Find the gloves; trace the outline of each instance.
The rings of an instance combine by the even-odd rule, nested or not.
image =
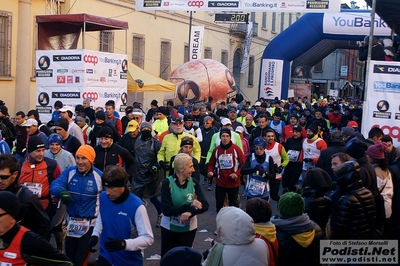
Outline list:
[[[277,173],[282,173],[283,169],[283,166],[282,165],[277,168]]]
[[[75,202],[71,195],[68,191],[64,190],[60,192],[59,191],[60,199],[63,202],[61,203],[67,204]]]
[[[256,173],[258,170],[258,174],[261,176],[263,176],[266,172],[264,168],[260,165],[256,165],[255,169],[256,167]]]
[[[126,244],[125,240],[121,239],[112,238],[108,237],[108,241],[103,244],[108,252],[113,252],[121,250],[124,250],[126,246]]]
[[[306,158],[302,160],[307,163],[309,162],[313,162],[313,159],[311,158]]]
[[[50,203],[46,209],[47,210],[45,210],[50,219],[50,221],[55,214],[56,214],[57,208],[57,203],[54,202],[50,202]]]
[[[153,174],[158,172],[158,170],[157,166],[152,166],[152,167],[148,169],[145,173],[147,175],[153,175]]]
[[[88,243],[88,251],[94,253],[98,251],[94,248],[97,245],[99,237],[97,236],[91,236],[91,237]]]
[[[162,167],[165,171],[166,168],[166,165],[164,161],[159,161],[159,165],[161,169]]]

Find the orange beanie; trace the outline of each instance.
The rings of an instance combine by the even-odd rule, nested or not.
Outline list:
[[[88,159],[91,164],[93,164],[96,156],[95,151],[92,146],[88,145],[83,145],[77,150],[76,155],[80,155]]]

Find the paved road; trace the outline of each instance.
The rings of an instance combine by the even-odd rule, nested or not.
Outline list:
[[[207,191],[205,186],[201,187],[209,203],[210,207],[208,211],[198,216],[198,227],[195,239],[192,247],[202,253],[210,247],[209,242],[203,241],[208,238],[212,238],[218,240],[217,236],[213,235],[216,229],[216,224],[215,220],[216,216],[216,211],[214,187],[212,191]],[[160,261],[153,261],[145,260],[152,255],[159,254],[161,253],[161,230],[155,227],[156,222],[157,218],[157,214],[156,210],[149,200],[147,200],[148,204],[147,209],[150,220],[153,227],[153,231],[155,239],[154,243],[151,247],[147,248],[144,252],[144,266],[158,266],[160,263]],[[270,202],[272,207],[273,215],[278,215],[277,207],[277,203],[272,200]],[[95,260],[98,256],[98,253],[94,253],[90,258],[90,265],[94,265]],[[242,209],[246,209],[245,208],[246,197],[241,197]],[[243,192],[243,188],[241,185],[240,192],[241,194]],[[202,230],[206,230],[208,232],[198,232]]]

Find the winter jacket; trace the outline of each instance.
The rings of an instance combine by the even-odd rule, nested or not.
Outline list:
[[[134,163],[135,165],[134,159],[127,149],[124,148],[117,144],[113,144],[108,148],[104,149],[101,145],[96,146],[94,149],[96,153],[96,157],[94,162],[94,166],[101,171],[104,171],[108,165],[116,165],[124,167],[129,177],[131,177],[133,173],[134,169]]]
[[[348,171],[348,172],[339,176],[337,180],[341,195],[336,207],[334,209],[331,218],[330,224],[332,232],[331,239],[370,239],[371,226],[369,220],[370,219],[375,220],[375,210],[374,197],[371,192],[363,186],[359,173],[352,171]],[[364,210],[363,206],[354,194],[358,194],[365,206],[367,213]]]
[[[333,139],[329,141],[328,140],[327,146],[328,144],[328,148],[322,150],[317,162],[314,167],[318,167],[321,168],[327,172],[333,180],[336,179],[336,178],[331,167],[331,156],[336,153],[343,152],[345,153],[345,149],[346,150],[344,141],[340,139]]]
[[[397,160],[394,165],[391,166],[390,169],[392,175],[394,194],[393,192],[392,205],[392,216],[390,219],[391,224],[391,228],[390,234],[393,238],[394,239],[399,239],[400,237],[400,160]]]
[[[328,220],[332,211],[331,199],[317,194],[317,189],[308,187],[304,187],[302,193],[305,203],[305,213],[307,213],[310,219],[317,223],[324,232]]]
[[[193,157],[200,161],[200,154],[201,156],[200,145],[198,141],[197,141],[195,137],[187,133],[183,132],[184,133],[178,134],[170,133],[165,136],[162,142],[161,147],[157,155],[158,162],[162,161],[168,165],[170,161],[171,157],[177,154],[180,148],[181,140],[183,137],[188,136],[192,138],[193,140]]]
[[[362,185],[366,188],[371,191],[371,192],[374,197],[378,195],[377,182],[376,174],[373,166],[368,162],[368,158],[364,156],[356,160],[359,165],[360,165],[360,169],[359,173],[362,180]]]
[[[62,171],[66,169],[71,166],[76,165],[76,162],[74,157],[71,153],[66,150],[62,149],[60,149],[60,150],[57,154],[53,154],[50,150],[46,150],[44,156],[48,158],[56,160],[61,170]]]
[[[302,265],[306,266],[313,265],[319,265],[319,256],[320,240],[324,239],[325,234],[320,227],[307,216],[307,214],[303,214],[303,215],[285,219],[277,217],[272,218],[271,221],[276,226],[279,245],[278,265],[286,266]]]
[[[245,265],[260,266],[266,266],[269,262],[269,256],[268,247],[261,238],[255,238],[255,230],[253,220],[250,216],[240,209],[235,207],[226,207],[221,209],[217,215],[216,221],[217,225],[217,233],[221,242],[224,246],[222,253],[222,261],[224,266],[241,266]]]

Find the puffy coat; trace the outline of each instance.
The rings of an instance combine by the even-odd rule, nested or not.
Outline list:
[[[269,255],[268,248],[264,241],[259,238],[255,238],[255,232],[253,220],[250,216],[240,209],[235,207],[225,207],[220,210],[216,218],[217,228],[217,233],[222,244],[224,244],[222,255],[223,266],[241,266],[245,265],[260,266],[268,265],[269,261]]]
[[[337,181],[342,196],[340,198],[331,218],[332,239],[370,239],[371,227],[369,219],[375,220],[375,209],[374,198],[371,191],[362,186],[362,182],[358,172],[352,165],[359,165],[353,161],[348,161],[337,169],[336,174],[339,176]],[[364,210],[363,206],[354,194],[357,194],[362,200],[367,211],[367,214]]]

